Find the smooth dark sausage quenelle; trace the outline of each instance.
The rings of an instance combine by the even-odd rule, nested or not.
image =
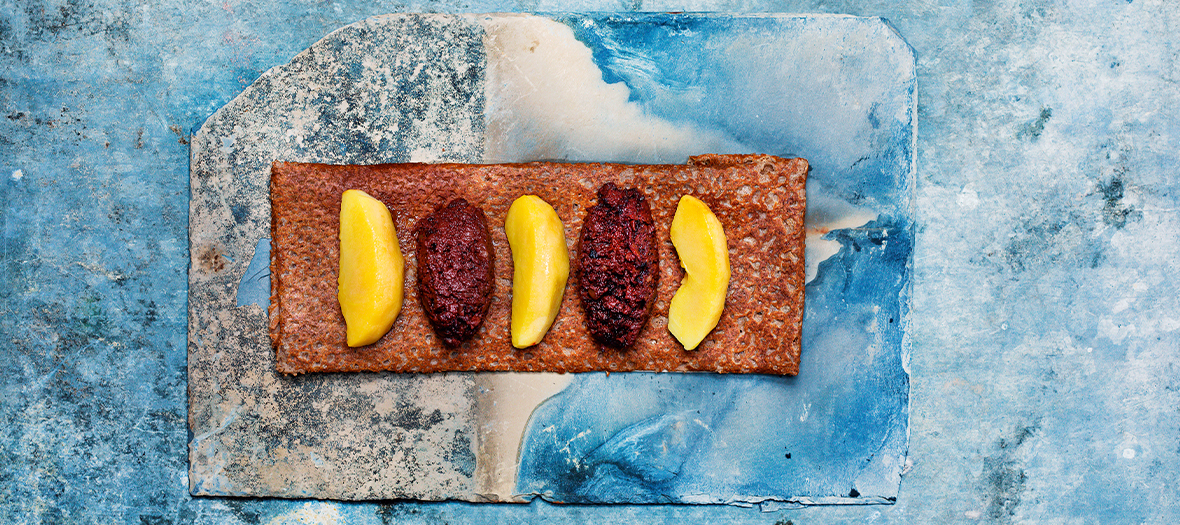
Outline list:
[[[655,227],[649,204],[641,192],[633,188],[621,189],[611,183],[606,183],[598,190],[598,203],[589,209],[583,225],[578,248],[577,270],[579,294],[585,314],[587,328],[594,339],[601,344],[616,348],[625,348],[633,345],[646,324],[655,300],[659,276],[658,246]]]
[[[438,208],[429,216],[421,220],[415,229],[417,257],[417,281],[419,301],[435,332],[446,346],[456,347],[472,337],[483,322],[489,309],[493,290],[494,268],[494,255],[487,221],[484,212],[460,197]]]

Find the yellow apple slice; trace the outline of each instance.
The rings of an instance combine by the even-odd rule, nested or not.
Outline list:
[[[401,309],[404,291],[405,262],[401,252],[391,214],[384,203],[359,190],[347,190],[342,194],[340,222],[340,267],[338,281],[338,298],[346,326],[347,345],[351,347],[364,346],[375,342],[391,329]]]
[[[525,195],[514,201],[506,216],[505,230],[512,254],[514,267],[511,330],[511,340],[514,347],[525,348],[539,343],[552,325],[559,311],[569,273],[569,257],[562,223],[552,206],[535,195]]]
[[[723,310],[730,277],[730,269],[727,242],[722,225],[706,204],[694,197],[685,194],[680,200],[670,228],[670,237],[686,274],[670,304],[668,318],[668,329],[687,350],[694,350],[716,326]]]

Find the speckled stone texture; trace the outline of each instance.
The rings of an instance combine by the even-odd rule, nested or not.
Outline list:
[[[1180,413],[1180,377],[1174,363],[1180,334],[1180,226],[1177,133],[1179,7],[1161,0],[936,2],[758,1],[739,6],[750,11],[839,12],[888,18],[917,51],[919,83],[918,165],[910,466],[894,506],[820,507],[772,512],[728,507],[670,506],[590,507],[399,503],[361,504],[189,497],[186,477],[185,380],[188,145],[190,131],[256,79],[336,28],[378,14],[395,11],[616,10],[732,10],[740,7],[719,1],[616,3],[481,2],[285,4],[270,2],[186,3],[166,0],[153,4],[24,0],[0,6],[0,275],[0,519],[9,523],[678,523],[1171,523],[1180,521]]]
[[[482,130],[481,70],[454,66],[480,63],[479,35],[467,19],[388,16],[342,28],[283,67],[274,69],[210,118],[192,138],[190,217],[189,325],[190,487],[194,495],[237,495],[355,499],[474,499],[475,456],[472,378],[457,374],[412,375],[360,374],[285,376],[277,373],[267,327],[267,303],[239,306],[237,290],[260,240],[270,235],[269,169],[273,160],[363,164],[408,161],[413,152],[431,148],[447,161],[471,161],[479,158]]]

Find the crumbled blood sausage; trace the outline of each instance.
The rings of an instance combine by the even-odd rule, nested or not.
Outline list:
[[[646,324],[655,300],[659,274],[657,237],[650,207],[645,197],[636,188],[621,189],[608,182],[598,190],[598,203],[589,209],[584,222],[579,242],[577,269],[579,292],[589,333],[601,344],[616,348],[624,348],[633,345]]]
[[[488,312],[493,291],[494,267],[494,255],[486,217],[483,211],[459,197],[438,208],[429,216],[421,220],[415,230],[418,267],[417,272],[418,297],[428,319],[440,339],[449,347],[459,346],[477,332]]]

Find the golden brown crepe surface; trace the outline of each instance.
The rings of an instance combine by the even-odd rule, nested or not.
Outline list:
[[[439,164],[333,165],[274,162],[271,181],[272,219],[270,334],[276,353],[276,369],[283,373],[374,371],[415,372],[476,371],[582,372],[595,371],[698,371],[795,375],[798,371],[804,292],[804,229],[806,161],[759,155],[707,155],[692,157],[686,165],[644,165],[549,163],[494,165]],[[510,342],[512,260],[503,225],[509,207],[519,195],[535,194],[553,206],[564,224],[572,262],[586,209],[595,203],[597,188],[607,182],[642,190],[650,201],[660,243],[660,279],[656,305],[650,320],[634,347],[621,351],[597,345],[588,335],[576,291],[576,274],[571,273],[558,317],[540,345],[516,350]],[[496,284],[491,307],[479,334],[458,349],[444,348],[427,321],[417,298],[414,226],[438,206],[460,196],[487,213],[495,251]],[[391,331],[371,346],[349,349],[337,298],[340,198],[345,189],[359,189],[386,203],[392,213],[406,264],[406,291],[402,311]],[[706,203],[723,224],[730,250],[731,278],[725,308],[717,327],[696,350],[686,351],[667,330],[667,306],[684,276],[668,232],[680,195],[692,194]]]

